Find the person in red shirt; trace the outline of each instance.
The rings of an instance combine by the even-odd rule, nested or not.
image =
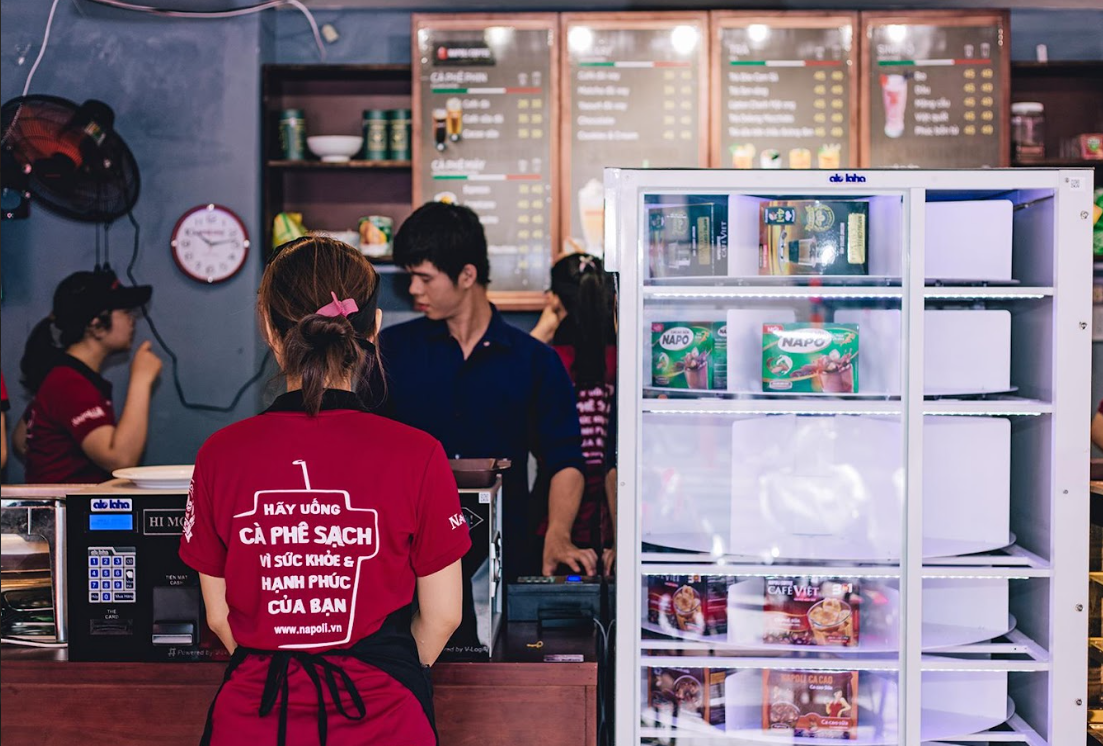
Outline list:
[[[147,341],[140,345],[132,360],[126,402],[121,418],[116,423],[111,386],[99,373],[107,357],[130,350],[135,328],[133,312],[151,299],[150,286],[122,286],[111,270],[78,271],[65,278],[55,290],[52,314],[37,325],[28,340],[21,363],[24,383],[34,395],[13,437],[13,446],[26,458],[25,480],[30,483],[100,483],[110,478],[110,471],[137,465],[146,444],[151,391],[163,365]]]
[[[587,253],[573,253],[560,258],[552,267],[548,302],[531,335],[553,347],[567,369],[574,384],[582,437],[583,454],[586,464],[584,495],[571,530],[572,541],[576,546],[593,549],[601,558],[603,571],[611,574],[615,555],[614,548],[616,499],[615,424],[616,338],[613,285],[599,258]],[[548,530],[546,520],[539,532]]]
[[[289,388],[267,411],[211,435],[198,453],[183,525],[180,558],[199,572],[208,623],[232,653],[223,684],[210,709],[203,744],[289,744],[426,746],[437,743],[427,667],[434,662],[461,620],[461,559],[472,545],[451,470],[440,443],[423,432],[367,412],[353,386],[373,378],[368,368],[381,365],[374,344],[380,322],[378,273],[358,251],[332,239],[306,236],[281,246],[264,274],[258,293],[258,311],[265,334]]]

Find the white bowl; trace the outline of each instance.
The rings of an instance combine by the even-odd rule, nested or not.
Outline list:
[[[312,136],[307,138],[307,144],[310,150],[324,162],[345,162],[360,152],[363,145],[363,136]]]

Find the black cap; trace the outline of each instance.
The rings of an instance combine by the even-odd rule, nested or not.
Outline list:
[[[121,284],[114,272],[109,269],[93,271],[79,271],[68,276],[57,286],[53,301],[53,316],[62,325],[86,325],[102,313],[118,309],[128,309],[140,307],[150,300],[152,292],[151,286],[125,286]]]

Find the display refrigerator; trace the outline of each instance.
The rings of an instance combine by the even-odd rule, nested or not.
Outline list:
[[[618,275],[618,587],[614,711],[616,744],[818,743],[835,740],[886,745],[1018,743],[1059,746],[1081,742],[1085,735],[1090,377],[1092,174],[1086,170],[965,170],[763,171],[605,169],[605,265]]]

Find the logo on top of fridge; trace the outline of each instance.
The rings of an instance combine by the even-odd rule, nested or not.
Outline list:
[[[829,176],[829,181],[833,183],[865,183],[867,180],[864,175],[855,173],[836,173]]]

